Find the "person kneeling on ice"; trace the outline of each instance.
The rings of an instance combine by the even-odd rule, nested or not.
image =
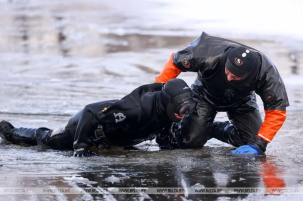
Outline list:
[[[230,144],[238,148],[231,152],[237,154],[261,154],[265,152],[268,143],[272,141],[277,132],[283,124],[286,118],[286,108],[289,104],[285,87],[281,77],[276,67],[263,53],[245,45],[226,39],[212,36],[204,33],[194,41],[186,48],[177,52],[172,54],[160,74],[156,77],[155,81],[159,83],[164,83],[173,78],[175,78],[182,72],[197,72],[197,78],[192,86],[193,93],[197,106],[191,114],[184,117],[179,125],[175,125],[174,134],[180,148],[198,148],[203,146],[211,138],[215,138],[219,140]],[[263,123],[256,100],[256,93],[260,96],[264,104],[265,117]],[[217,112],[226,112],[230,122],[224,122],[214,121]]]
[[[4,121],[0,121],[0,136],[5,139],[15,144],[35,145],[39,144],[46,145],[54,149],[63,150],[74,149],[74,156],[78,157],[96,155],[89,149],[102,145],[106,147],[111,146],[119,146],[128,147],[152,139],[157,135],[165,136],[165,133],[169,134],[171,123],[180,121],[184,115],[189,114],[194,109],[196,104],[192,97],[192,92],[184,80],[178,79],[173,79],[165,84],[156,83],[140,86],[129,94],[119,100],[109,100],[90,104],[69,119],[67,125],[61,128],[54,130],[42,127],[37,129],[29,128],[15,128],[11,123]]]

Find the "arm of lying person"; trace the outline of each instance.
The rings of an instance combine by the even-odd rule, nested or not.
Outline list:
[[[90,144],[92,144],[88,138],[86,139],[88,140],[83,140],[84,137],[88,137],[85,135],[81,135],[81,137],[80,137],[76,135],[75,138],[75,140],[73,144],[74,149],[74,153],[73,156],[76,157],[87,157],[94,156],[97,154],[91,150],[94,147]]]

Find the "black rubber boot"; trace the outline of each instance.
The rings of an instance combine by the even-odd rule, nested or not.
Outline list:
[[[0,136],[3,140],[4,139],[8,141],[12,141],[10,139],[10,136],[13,132],[14,126],[10,123],[6,121],[5,122],[4,120],[0,122]]]
[[[1,137],[4,136],[6,140],[7,140],[15,144],[35,145],[37,144],[36,138],[35,137],[36,129],[26,128],[20,127],[22,128],[16,128],[10,123],[6,121],[1,121],[0,124],[0,129]]]
[[[239,134],[238,134],[236,129],[233,124],[229,123],[231,122],[225,121],[227,122],[213,122],[211,134],[210,138],[215,138],[223,142],[228,143],[236,147],[246,144],[239,138]]]
[[[32,145],[43,144],[47,145],[47,142],[50,135],[52,131],[50,129],[46,128],[41,128],[35,129],[31,128],[27,128],[19,127],[21,128],[16,128],[10,123],[6,121],[1,121],[0,124],[0,136],[5,139],[15,144],[24,145]]]

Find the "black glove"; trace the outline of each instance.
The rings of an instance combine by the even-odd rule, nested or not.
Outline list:
[[[74,151],[74,155],[72,156],[77,157],[87,157],[96,156],[96,153],[95,153],[88,149],[82,148],[78,148],[80,149],[75,149]]]
[[[157,142],[161,150],[162,149],[175,149],[180,148],[174,133],[177,129],[178,126],[179,128],[179,124],[175,123],[173,123],[171,127],[172,128],[168,128],[157,134],[156,138],[156,142]]]
[[[167,135],[162,135],[160,134],[156,136],[156,143],[159,145],[160,149],[173,149],[173,148],[170,143],[170,140],[167,133]]]

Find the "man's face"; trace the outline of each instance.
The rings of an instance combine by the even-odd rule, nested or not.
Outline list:
[[[192,100],[188,101],[186,101],[182,103],[178,106],[176,108],[174,112],[174,114],[176,118],[181,120],[184,116],[191,113],[194,109],[196,105],[196,104],[197,103]]]
[[[225,74],[227,75],[227,79],[228,81],[232,81],[233,80],[238,81],[242,79],[242,77],[239,77],[235,75],[228,71],[226,67],[225,68]]]

